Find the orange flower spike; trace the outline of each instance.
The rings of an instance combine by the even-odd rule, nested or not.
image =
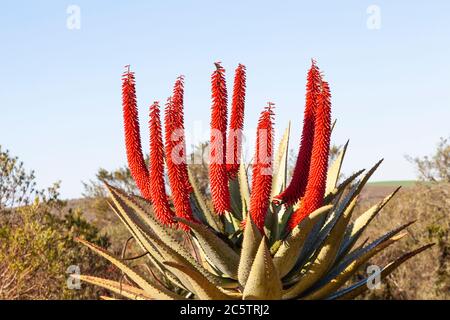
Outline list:
[[[135,77],[133,72],[131,72],[129,66],[125,66],[127,68],[122,77],[122,100],[126,149],[128,164],[132,176],[142,196],[148,200],[151,200],[149,184],[149,173],[145,163],[141,146],[140,133],[136,95],[135,84]]]
[[[210,152],[210,161],[209,170],[210,186],[213,205],[216,212],[221,215],[230,210],[230,195],[228,185],[228,177],[226,165],[226,141],[227,119],[227,96],[225,76],[225,71],[219,63],[215,63],[216,69],[212,75],[211,82],[212,86],[211,129]]]
[[[174,86],[172,99],[173,121],[174,130],[176,130],[175,134],[175,138],[178,142],[175,152],[179,157],[179,163],[178,167],[180,170],[183,177],[183,181],[185,181],[186,193],[192,192],[192,187],[189,181],[188,170],[187,171],[186,151],[185,138],[184,117],[184,76],[179,76],[176,81]]]
[[[175,110],[176,105],[174,102],[174,97],[168,99],[165,111],[165,140],[166,162],[168,170],[168,176],[171,189],[172,200],[175,208],[175,212],[177,216],[189,220],[194,221],[193,215],[189,200],[189,193],[186,192],[186,181],[182,169],[185,164],[185,160],[180,153],[180,145],[183,146],[181,138],[183,132],[180,128],[180,121],[179,116]],[[189,229],[186,225],[180,224],[180,227],[185,230]]]
[[[299,209],[292,215],[288,223],[289,229],[292,229],[300,223],[307,216],[322,205],[325,191],[327,175],[331,128],[331,104],[330,99],[331,97],[329,87],[327,82],[323,81],[321,85],[322,90],[318,98],[318,108],[316,114],[314,140],[310,168],[310,172],[305,194]]]
[[[261,114],[258,124],[257,131],[257,135],[256,148],[252,174],[252,187],[250,201],[250,214],[256,226],[257,226],[261,233],[264,233],[264,227],[265,219],[270,203],[270,198],[272,183],[273,147],[273,104],[269,103],[265,109]]]
[[[171,209],[168,200],[165,188],[164,173],[164,147],[162,137],[162,132],[160,116],[160,108],[158,102],[154,102],[150,109],[150,120],[149,124],[150,134],[150,182],[151,200],[156,217],[163,223],[167,225],[174,223],[173,219],[174,213]]]
[[[232,106],[227,145],[227,170],[230,178],[235,178],[239,170],[240,159],[241,155],[242,135],[242,131],[244,123],[245,95],[246,93],[246,70],[245,65],[239,64],[235,72],[232,102]]]
[[[320,92],[320,85],[321,79],[320,72],[314,61],[312,61],[312,65],[308,73],[307,82],[306,104],[305,104],[303,128],[302,130],[301,143],[298,154],[297,159],[292,178],[287,188],[279,195],[274,198],[274,203],[284,203],[287,205],[293,205],[304,195],[308,178],[310,165],[311,154],[313,146],[315,113],[317,108],[317,98]]]

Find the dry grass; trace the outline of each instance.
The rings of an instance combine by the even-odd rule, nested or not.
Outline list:
[[[407,188],[403,188],[372,222],[366,231],[366,236],[375,239],[384,230],[392,229],[408,221],[417,220],[412,226],[408,228],[409,236],[374,258],[369,264],[385,265],[395,257],[408,250],[432,242],[437,243],[434,247],[415,257],[403,265],[386,280],[380,289],[369,291],[364,298],[369,299],[450,299],[450,261],[449,257],[450,247],[449,237],[450,223],[450,183],[423,183]],[[385,187],[378,191],[373,185],[366,192],[357,210],[356,215],[376,202],[393,188]]]

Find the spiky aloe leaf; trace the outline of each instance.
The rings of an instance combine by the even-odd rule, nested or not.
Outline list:
[[[312,286],[332,267],[338,252],[345,230],[350,219],[355,206],[356,206],[356,198],[354,198],[342,215],[340,215],[330,232],[323,245],[315,256],[315,258],[311,263],[306,273],[300,278],[298,282],[284,293],[284,298],[294,298]]]
[[[283,239],[287,237],[288,233],[286,226],[288,222],[290,217],[294,211],[294,208],[291,206],[288,207],[283,205],[278,213],[278,228],[279,232],[278,237],[279,239]]]
[[[145,291],[136,287],[125,284],[107,279],[90,276],[84,275],[73,276],[83,281],[97,286],[102,287],[106,289],[122,296],[129,299],[136,300],[152,300],[153,298],[147,295]]]
[[[287,165],[290,128],[290,121],[285,131],[279,144],[277,152],[274,159],[274,165],[272,182],[271,193],[271,199],[282,192],[286,188],[287,176]],[[289,218],[286,214],[287,207],[281,206],[271,203],[268,209],[265,219],[264,231],[269,240],[269,244],[273,245],[280,237],[280,233],[284,230],[285,224]]]
[[[278,216],[277,212],[279,211],[280,206],[275,206],[277,205],[270,204],[266,214],[264,225],[264,234],[267,236],[269,244],[271,245],[276,241],[279,239],[279,229]]]
[[[376,253],[380,251],[380,245],[389,239],[395,236],[415,222],[416,221],[411,221],[398,227],[386,233],[375,240],[369,244],[361,247],[351,252],[342,259],[337,263],[326,277],[322,280],[322,284],[326,281],[331,279],[334,275],[335,276],[343,270],[350,264],[354,261],[365,255],[375,249],[378,251],[372,251]]]
[[[343,270],[329,282],[327,282],[324,286],[319,288],[318,290],[314,291],[303,298],[309,300],[322,299],[326,297],[330,294],[335,291],[342,286],[357,272],[360,267],[376,254],[406,236],[406,233],[401,233],[391,237],[380,243],[375,247],[361,255],[356,259],[354,260]]]
[[[125,198],[116,196],[111,189],[110,192],[114,204],[110,204],[113,210],[127,227],[135,239],[144,251],[147,251],[148,257],[154,266],[158,268],[160,272],[164,274],[175,286],[188,290],[188,289],[177,277],[167,270],[162,267],[161,262],[163,257],[158,249],[151,240],[150,238],[154,236],[154,232],[150,229],[148,225],[144,223],[132,208],[123,200]],[[110,186],[106,184],[107,188]]]
[[[243,296],[244,300],[273,300],[281,298],[282,288],[282,284],[277,271],[273,263],[272,258],[266,243],[266,239],[262,238],[260,243],[244,289]]]
[[[406,253],[395,260],[391,262],[383,268],[380,275],[380,279],[383,280],[391,273],[403,263],[418,254],[432,247],[435,243],[431,243],[423,246],[419,248]],[[341,300],[352,299],[356,297],[361,294],[368,289],[367,283],[368,279],[367,278],[357,283],[334,294],[329,296],[327,299],[339,299]]]
[[[286,239],[282,241],[274,256],[274,264],[279,273],[280,277],[283,277],[290,271],[297,261],[299,257],[307,236],[315,224],[322,215],[327,215],[333,206],[329,205],[319,208],[307,217],[296,227],[290,232]]]
[[[366,228],[373,219],[380,211],[394,196],[400,189],[402,187],[398,187],[390,194],[381,201],[359,216],[349,227],[344,237],[343,245],[341,247],[339,255],[342,256],[348,253]]]
[[[202,300],[227,300],[232,299],[224,293],[217,287],[213,284],[205,277],[194,269],[172,262],[168,261],[163,263],[170,267],[178,270],[184,273],[186,278],[189,280],[194,289],[194,291],[198,298]]]
[[[129,216],[136,219],[132,222],[136,222],[143,232],[150,238],[154,238],[154,235],[163,241],[167,245],[175,250],[186,258],[193,265],[197,266],[198,264],[192,256],[187,250],[179,241],[175,239],[173,235],[166,226],[164,226],[148,212],[129,196],[120,190],[109,185],[106,186],[110,192],[111,196],[116,203],[116,205],[125,204],[134,211],[135,217]]]
[[[348,140],[339,154],[330,167],[327,174],[327,178],[325,195],[329,194],[336,188],[339,177],[341,170],[342,165],[345,155],[349,142]]]
[[[123,192],[111,186],[107,185],[112,197],[121,200],[134,210],[136,214],[142,221],[142,227],[147,229],[146,235],[158,248],[161,252],[163,258],[167,259],[167,254],[172,255],[174,254],[181,257],[186,263],[190,265],[215,284],[219,286],[225,285],[229,285],[229,281],[220,277],[213,275],[200,264],[193,257],[179,241],[175,239],[173,235],[168,228],[164,226],[149,213],[139,206],[137,202]]]
[[[352,198],[348,197],[341,206],[339,210],[335,211],[333,216],[331,217],[324,215],[317,221],[312,229],[309,233],[306,239],[303,250],[300,256],[299,262],[305,261],[305,259],[309,258],[314,251],[319,248],[328,233],[337,219],[344,211],[346,206],[350,203]],[[343,181],[343,182],[324,198],[323,205],[328,205],[334,203],[339,203],[340,198],[343,197],[345,191],[350,185],[359,175],[366,170],[360,170],[349,177]],[[302,264],[300,264],[296,267],[301,267]],[[327,222],[326,228],[323,226]],[[357,195],[355,192],[353,196]]]
[[[227,234],[230,239],[240,230],[240,222],[231,212],[227,211],[225,211],[220,217],[222,222],[224,226],[224,233]]]
[[[344,199],[337,204],[337,208],[331,213],[333,213],[327,221],[315,239],[313,245],[309,249],[310,254],[321,246],[331,230],[337,222],[340,217],[345,211],[353,201],[361,192],[365,185],[384,159],[381,159],[362,177],[360,181],[353,186],[349,192],[345,195]]]
[[[239,264],[239,255],[226,243],[204,225],[199,224],[180,218],[176,218],[176,220],[180,221],[189,226],[197,239],[200,246],[203,251],[213,264],[217,268],[223,273],[234,279],[237,279],[238,268]]]
[[[356,273],[358,269],[372,257],[394,243],[403,238],[406,234],[405,232],[401,233],[401,232],[414,222],[410,222],[399,227],[387,233],[371,243],[370,245],[360,247],[360,248],[352,253],[331,270],[329,274],[321,279],[315,286],[317,290],[313,290],[313,292],[306,296],[305,299],[322,299],[338,289]]]
[[[242,248],[240,258],[238,270],[238,278],[239,284],[243,287],[245,287],[250,271],[260,243],[262,239],[262,235],[261,234],[252,220],[250,215],[247,215],[247,218],[244,231],[243,238]]]
[[[241,198],[241,195],[239,183],[239,179],[230,179],[229,184],[230,195],[230,199],[232,211],[232,213],[236,219],[241,220],[242,220],[242,208],[243,202]]]
[[[362,169],[354,173],[349,177],[342,182],[339,186],[334,188],[331,192],[326,195],[324,199],[324,204],[328,204],[332,202],[337,196],[342,194],[349,185],[360,175],[366,170]]]
[[[331,128],[330,132],[331,131],[332,134],[336,125],[337,119],[335,119],[332,123]]]
[[[147,241],[146,237],[143,234],[139,226],[134,223],[133,219],[130,219],[130,215],[133,215],[133,211],[128,207],[125,204],[121,203],[117,206],[114,204],[108,201],[109,206],[127,228],[130,233],[143,250],[144,252],[148,252],[148,255],[151,261],[158,267],[157,258],[154,257],[162,258],[160,254],[156,248],[152,243]]]
[[[213,215],[211,211],[207,205],[199,189],[196,181],[189,167],[188,168],[188,172],[189,180],[193,190],[191,197],[196,206],[196,210],[199,214],[201,220],[203,220],[206,224],[210,226],[218,232],[223,232],[223,227],[218,219]]]
[[[108,201],[111,208],[116,214],[129,231],[138,244],[147,254],[146,256],[150,261],[161,273],[165,275],[170,282],[177,287],[187,290],[187,288],[181,283],[177,277],[161,266],[162,257],[160,253],[156,247],[146,235],[142,229],[142,225],[140,221],[135,214],[133,210],[124,204],[120,199],[116,199],[117,206],[112,203]],[[137,224],[134,222],[137,221]]]
[[[187,290],[187,289],[180,281],[177,277],[164,268],[161,264],[161,262],[163,259],[161,254],[157,248],[139,226],[139,225],[143,226],[140,221],[132,209],[127,206],[118,198],[116,200],[117,206],[109,202],[112,209],[127,228],[144,252],[149,253],[146,255],[154,266],[163,274],[167,277],[169,281],[177,287]],[[136,220],[138,224],[135,223]]]
[[[278,147],[278,149],[274,159],[274,168],[273,172],[274,172],[272,183],[271,200],[275,196],[282,192],[286,188],[287,176],[288,158],[290,130],[291,123],[289,122],[287,128],[286,128]]]
[[[244,221],[246,220],[246,216],[250,207],[250,191],[247,172],[245,165],[243,156],[241,154],[241,157],[239,171],[238,175],[240,191],[242,204],[242,220]]]
[[[180,297],[167,289],[155,284],[148,282],[143,276],[120,260],[109,253],[105,250],[85,240],[77,239],[77,241],[81,243],[101,256],[108,260],[127,275],[127,276],[141,288],[145,291],[147,295],[155,299],[179,299]]]

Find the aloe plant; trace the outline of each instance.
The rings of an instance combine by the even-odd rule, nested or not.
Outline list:
[[[292,178],[288,185],[287,164],[291,125],[285,130],[275,154],[273,144],[274,105],[270,103],[263,109],[258,124],[255,153],[249,182],[249,165],[243,161],[241,154],[241,137],[244,119],[246,68],[240,64],[236,70],[229,126],[227,122],[227,94],[224,69],[218,62],[212,76],[211,139],[209,176],[210,180],[211,202],[201,195],[194,177],[186,163],[183,108],[184,79],[181,75],[176,81],[173,92],[166,105],[164,129],[161,122],[159,102],[154,102],[150,108],[150,167],[146,168],[141,147],[133,73],[127,68],[123,78],[123,103],[126,147],[130,169],[142,196],[130,194],[106,184],[111,199],[110,205],[140,247],[150,267],[158,276],[153,278],[130,266],[128,262],[84,240],[79,241],[110,261],[127,276],[130,284],[85,275],[79,277],[86,282],[106,288],[120,296],[132,299],[347,299],[355,297],[367,289],[368,278],[347,286],[347,282],[370,258],[405,236],[409,222],[390,231],[369,243],[359,241],[366,227],[395,194],[399,188],[357,218],[352,218],[359,194],[381,161],[365,172],[360,170],[338,184],[340,173],[348,144],[344,146],[332,164],[328,166],[331,125],[331,98],[329,86],[314,61],[308,74],[305,114],[300,149]],[[385,278],[403,262],[431,246],[430,244],[405,253],[381,269],[381,279]],[[169,199],[164,182],[165,167],[168,174],[171,193]],[[176,236],[180,231],[192,246],[180,242]]]

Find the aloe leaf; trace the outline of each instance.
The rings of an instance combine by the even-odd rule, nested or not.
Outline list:
[[[110,203],[111,207],[125,225],[126,225],[130,232],[143,250],[148,252],[147,256],[150,260],[158,269],[164,275],[176,286],[186,290],[189,290],[177,277],[163,267],[161,263],[163,259],[160,251],[151,240],[156,236],[150,228],[150,226],[144,223],[136,213],[136,211],[129,207],[122,199],[111,192],[111,196],[115,204]]]
[[[283,277],[290,271],[297,261],[299,257],[307,236],[315,224],[323,215],[327,215],[333,206],[329,205],[320,208],[307,217],[289,233],[285,240],[282,240],[280,246],[274,256],[274,264],[279,273],[280,277]]]
[[[282,288],[282,284],[280,278],[272,260],[270,253],[266,244],[266,240],[264,237],[261,241],[249,274],[243,293],[243,300],[277,300],[281,298]]]
[[[381,201],[366,211],[357,218],[349,227],[344,237],[343,245],[341,247],[339,255],[342,256],[346,255],[352,248],[363,232],[369,224],[381,210],[394,196],[400,189],[402,187],[399,187]]]
[[[350,279],[353,274],[357,272],[358,268],[365,263],[372,257],[393,243],[404,237],[407,233],[399,233],[402,231],[414,222],[410,222],[391,231],[380,237],[365,247],[361,247],[347,256],[324,277],[314,286],[316,291],[305,298],[308,299],[320,299],[335,291],[343,285]]]
[[[244,221],[246,220],[246,216],[250,207],[250,191],[247,172],[242,154],[240,164],[238,176],[242,205],[242,220]]]
[[[258,247],[263,237],[257,228],[252,220],[250,215],[247,215],[247,218],[243,238],[242,248],[240,258],[238,270],[238,280],[241,286],[244,287],[247,281],[254,259],[258,250]]]
[[[300,256],[300,261],[303,261],[311,255],[314,250],[320,246],[326,235],[329,231],[340,214],[344,212],[345,206],[351,202],[352,198],[348,197],[344,203],[344,208],[341,204],[341,208],[336,212],[335,210],[331,218],[334,217],[335,219],[330,219],[330,217],[324,216],[317,222],[311,231],[307,238],[303,251]],[[327,205],[333,203],[337,204],[343,196],[345,190],[359,175],[366,170],[361,170],[351,175],[351,176],[346,179],[337,187],[330,193],[324,198],[323,205]],[[326,222],[333,224],[328,224],[326,228],[323,227]],[[320,234],[322,236],[319,238]]]
[[[179,264],[172,262],[168,261],[163,263],[172,268],[176,269],[185,274],[185,276],[190,282],[194,289],[194,291],[197,297],[202,300],[227,300],[232,299],[224,293],[217,287],[212,283],[205,277],[194,269],[187,267],[181,264]]]
[[[278,216],[278,212],[282,206],[277,206],[271,203],[268,208],[264,223],[264,232],[268,239],[270,245],[277,241],[279,237],[279,229]]]
[[[213,264],[217,268],[223,273],[232,278],[237,279],[237,274],[239,262],[239,255],[226,243],[204,225],[199,224],[180,218],[176,218],[176,220],[180,221],[189,226],[197,239],[200,246],[203,251]]]
[[[134,214],[133,211],[122,203],[117,206],[109,201],[107,202],[114,213],[115,213],[128,230],[143,251],[148,253],[147,257],[149,258],[153,265],[155,265],[162,273],[163,270],[157,260],[162,258],[156,247],[150,242],[147,239],[143,234],[142,230],[132,221],[134,220],[129,217]]]
[[[356,198],[354,198],[350,204],[345,210],[343,214],[339,216],[336,222],[331,229],[326,239],[316,255],[315,255],[306,272],[295,285],[290,288],[284,293],[283,297],[288,299],[296,297],[308,289],[321,279],[321,278],[332,266],[336,257],[346,228],[356,204]]]
[[[379,243],[374,247],[369,250],[365,251],[358,257],[354,260],[344,269],[337,275],[324,285],[316,290],[312,290],[312,292],[302,299],[311,300],[322,299],[338,289],[346,283],[358,270],[358,269],[372,257],[392,244],[398,241],[408,234],[404,232],[404,233],[397,234]],[[328,276],[327,279],[331,279]]]
[[[380,276],[381,280],[385,279],[386,277],[402,264],[406,261],[418,254],[432,247],[435,243],[431,243],[423,246],[419,248],[406,253],[395,260],[391,262],[382,269]],[[343,300],[352,299],[356,297],[361,294],[368,289],[367,282],[369,278],[366,278],[353,285],[327,297],[329,300],[336,299]]]
[[[330,133],[333,133],[337,120],[338,119],[335,119],[332,124],[331,127]]]
[[[144,211],[133,199],[129,197],[123,192],[111,186],[107,185],[113,199],[120,199],[133,209],[137,215],[143,222],[143,227],[147,227],[146,235],[152,239],[152,242],[156,244],[159,249],[163,249],[165,253],[163,257],[169,252],[171,254],[173,253],[180,256],[201,273],[214,283],[218,285],[224,285],[229,282],[213,275],[207,270],[197,261],[196,261],[183,245],[177,240],[176,240],[168,227],[163,225],[150,214]]]
[[[79,276],[74,276],[85,282],[107,289],[126,298],[133,300],[152,300],[153,298],[147,295],[147,294],[144,290],[125,284],[115,281],[107,279],[90,276],[84,275],[77,275]]]
[[[189,180],[194,192],[191,193],[191,198],[193,198],[196,208],[201,215],[201,220],[210,226],[214,229],[219,232],[223,231],[223,227],[220,223],[216,218],[216,217],[211,211],[207,205],[199,189],[196,181],[189,167],[188,166],[188,170]]]
[[[137,223],[140,228],[150,237],[153,233],[167,245],[182,255],[192,264],[200,267],[197,262],[182,244],[177,240],[175,238],[173,234],[173,229],[165,225],[163,225],[148,212],[143,208],[139,206],[139,204],[126,194],[120,190],[111,186],[107,185],[112,197],[116,204],[120,204],[120,200],[133,210],[135,214],[135,220],[133,222]],[[137,215],[138,219],[136,219]]]
[[[152,297],[155,299],[176,299],[179,297],[177,295],[165,288],[155,284],[149,282],[141,275],[136,271],[131,268],[119,259],[115,257],[102,248],[99,247],[85,240],[78,239],[76,240],[84,245],[109,261],[122,271],[134,282],[145,291],[147,295]]]
[[[346,152],[349,142],[348,140],[335,160],[331,165],[328,171],[327,176],[325,196],[332,192],[335,188],[337,184],[340,174],[342,165]]]
[[[353,186],[349,192],[344,198],[345,199],[341,201],[336,205],[337,209],[333,213],[328,222],[326,222],[324,226],[320,232],[315,242],[314,250],[321,246],[323,242],[334,225],[352,202],[361,192],[367,182],[379,166],[384,159],[381,159],[364,175],[358,183]]]
[[[120,198],[113,196],[116,205],[108,201],[112,209],[123,223],[128,229],[142,249],[148,253],[147,256],[155,267],[171,281],[176,286],[187,290],[187,288],[172,274],[165,269],[161,264],[163,259],[161,254],[159,251],[149,238],[148,234],[143,231],[146,227],[132,209],[127,206]],[[154,236],[152,232],[150,234]]]
[[[242,208],[243,202],[241,198],[241,195],[239,183],[239,179],[230,179],[229,182],[230,201],[232,212],[232,213],[236,219],[241,220],[242,220]]]
[[[329,193],[325,195],[324,200],[324,204],[328,204],[332,202],[338,195],[342,194],[345,189],[360,175],[366,170],[363,169],[356,172],[349,177],[347,178],[340,184],[336,187]]]
[[[286,128],[279,145],[278,150],[275,157],[274,166],[274,173],[272,181],[271,199],[283,191],[286,188],[287,174],[288,150],[289,146],[290,126],[291,126],[290,120],[287,128]]]
[[[198,239],[193,235],[192,237],[193,245],[194,243],[197,249],[197,253],[199,254],[199,258],[202,265],[210,272],[216,276],[223,277],[228,277],[228,275],[224,275],[224,273],[215,266],[211,259],[209,259],[199,243]]]
[[[227,211],[226,210],[224,214],[220,216],[220,218],[224,226],[224,233],[228,235],[230,239],[236,232],[240,230],[240,221],[236,219],[236,218],[231,212]]]

